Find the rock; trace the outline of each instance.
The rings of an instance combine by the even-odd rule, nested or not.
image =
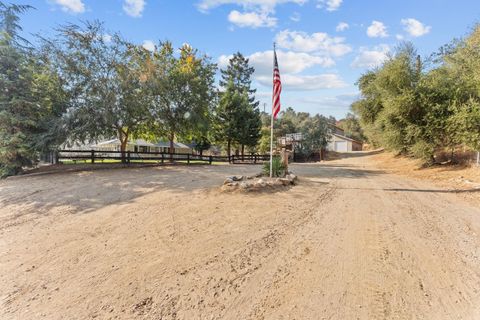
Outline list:
[[[289,179],[285,178],[280,178],[279,180],[282,184],[284,186],[288,186],[292,184],[292,183]]]
[[[297,180],[297,176],[293,174],[289,174],[284,178],[288,179],[293,185]]]
[[[244,176],[233,176],[232,179],[234,181],[242,181],[244,178]]]
[[[257,186],[264,187],[267,185],[266,181],[263,179],[259,179],[256,183]]]
[[[233,182],[233,178],[232,180],[230,177],[226,179],[223,184],[225,185],[229,184]]]
[[[244,181],[239,184],[239,185],[241,189],[245,190],[249,188],[249,184],[246,182]]]

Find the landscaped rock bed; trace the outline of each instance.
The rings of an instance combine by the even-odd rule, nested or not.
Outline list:
[[[276,191],[280,189],[285,189],[290,187],[296,184],[298,180],[297,176],[289,172],[284,178],[272,178],[264,176],[261,174],[254,176],[235,176],[227,177],[222,186],[222,191],[262,192],[263,191]]]

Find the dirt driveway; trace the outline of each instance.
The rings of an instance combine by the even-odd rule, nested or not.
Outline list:
[[[157,167],[49,175],[0,181],[0,319],[354,319],[480,319],[480,209],[466,203],[451,191],[376,170],[367,156],[329,162],[325,164],[294,165],[292,169],[301,177],[300,184],[289,190],[271,194],[223,194],[217,189],[226,175],[258,172],[259,167],[249,166]]]

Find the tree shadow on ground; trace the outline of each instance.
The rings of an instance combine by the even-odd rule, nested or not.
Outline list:
[[[253,166],[228,166],[224,165],[212,166],[206,165],[196,166],[173,166],[130,168],[74,172],[34,176],[25,176],[0,182],[0,202],[6,207],[15,208],[19,211],[42,213],[48,213],[51,209],[64,206],[69,212],[82,213],[93,211],[112,204],[122,204],[134,201],[136,198],[160,191],[170,192],[174,195],[186,196],[184,201],[189,201],[188,196],[193,191],[221,186],[226,176],[234,174],[246,175],[259,173],[260,168]]]
[[[398,192],[409,192],[432,193],[454,193],[452,194],[459,193],[475,193],[479,192],[480,194],[480,188],[464,189],[423,189],[401,188],[362,188],[342,187],[337,187],[337,189],[348,190],[374,191]]]

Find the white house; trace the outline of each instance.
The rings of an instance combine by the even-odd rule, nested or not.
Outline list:
[[[132,140],[127,143],[126,151],[137,152],[169,152],[170,142],[161,141],[157,143],[153,143],[146,141],[142,139],[135,139],[137,140]],[[121,147],[120,139],[112,139],[104,141],[91,145],[91,149],[98,151],[120,151]],[[192,149],[184,144],[176,142],[174,145],[174,153],[192,153]]]
[[[356,140],[345,136],[344,130],[336,126],[331,125],[331,138],[327,146],[327,151],[344,152],[361,151],[363,146],[362,142]]]

